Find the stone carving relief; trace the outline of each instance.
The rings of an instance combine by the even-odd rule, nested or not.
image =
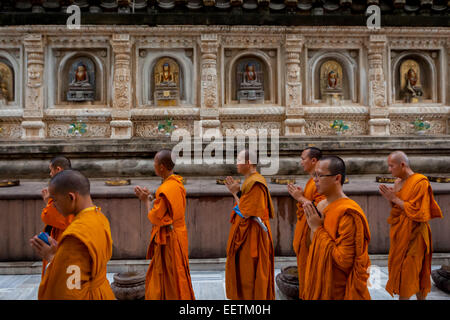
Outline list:
[[[109,124],[99,123],[87,123],[86,132],[81,138],[104,138],[109,137],[111,133],[111,129]],[[73,137],[73,135],[69,133],[70,123],[63,123],[65,124],[57,123],[49,123],[47,126],[47,136],[51,138],[64,138]]]

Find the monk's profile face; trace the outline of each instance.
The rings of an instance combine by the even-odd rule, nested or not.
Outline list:
[[[337,178],[337,175],[330,175],[332,174],[329,169],[329,161],[319,161],[315,169],[314,180],[316,187],[318,192],[324,195],[328,195],[335,188],[337,184],[340,184],[340,178]]]
[[[50,198],[54,200],[53,204],[58,211],[59,212],[64,216],[66,216],[77,213],[76,212],[76,195],[73,193],[61,193],[56,191],[53,185],[50,185],[48,189],[49,191]]]
[[[387,161],[388,163],[388,168],[393,177],[400,177],[404,174],[403,173],[405,167],[403,163],[397,159],[391,156],[389,156]]]
[[[50,164],[49,167],[50,173],[50,177],[52,177],[56,175],[58,173],[63,170],[62,168],[58,166],[54,167]]]
[[[317,162],[318,161],[314,158],[310,158],[309,155],[309,150],[304,150],[301,155],[301,166],[302,166],[304,171],[310,173],[310,172],[314,172],[315,166]]]

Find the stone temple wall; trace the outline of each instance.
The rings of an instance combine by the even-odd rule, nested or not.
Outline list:
[[[260,128],[279,129],[281,136],[326,136],[335,134],[329,123],[342,119],[350,128],[343,135],[356,136],[404,136],[415,133],[410,123],[420,117],[431,124],[428,135],[448,135],[450,103],[450,28],[385,28],[375,31],[362,27],[320,27],[162,26],[158,27],[136,26],[84,26],[79,30],[70,30],[63,26],[47,26],[0,27],[0,139],[9,141],[53,139],[66,139],[75,135],[69,131],[71,123],[86,124],[82,138],[120,139],[155,137],[166,134],[157,128],[169,118],[179,128],[185,128],[193,135],[195,121],[201,128],[238,129]],[[83,60],[88,70],[92,98],[84,101],[74,101],[67,98],[74,69]],[[242,82],[244,63],[256,65],[263,97],[258,100],[241,100],[237,91]],[[156,99],[163,60],[171,61],[174,91],[161,89],[159,93],[171,99]],[[415,72],[415,82],[408,87],[419,95],[408,98],[406,72],[412,68]],[[326,84],[331,69],[338,74],[337,86]]]

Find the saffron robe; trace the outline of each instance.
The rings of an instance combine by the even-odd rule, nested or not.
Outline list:
[[[370,261],[368,253],[368,247],[370,239],[370,233],[367,220],[363,211],[356,202],[348,198],[341,198],[331,203],[323,210],[324,222],[315,232],[310,247],[306,265],[304,289],[300,298],[306,300],[369,300],[370,296],[367,286],[367,281],[369,277],[368,269],[370,265]]]
[[[227,298],[235,300],[268,300],[275,299],[274,278],[274,252],[271,229],[269,219],[274,217],[274,209],[265,178],[257,172],[246,179],[243,184],[241,190],[242,194],[239,203],[239,209],[243,215],[248,216],[260,217],[262,221],[267,228],[269,232],[264,231],[258,223],[250,218],[244,219],[239,216],[233,211],[231,214],[231,227],[227,244],[227,255],[225,275],[226,289]]]
[[[299,296],[301,299],[301,294],[304,288],[304,284],[306,264],[307,257],[308,257],[310,241],[310,229],[302,205],[299,201],[297,204],[297,221],[294,233],[293,245],[293,249],[295,253],[297,258],[297,262],[299,286]],[[326,197],[318,193],[314,180],[311,177],[306,184],[304,190],[304,197],[313,202],[317,205],[321,201]]]
[[[46,226],[43,231],[50,229],[49,235],[59,243],[62,234],[67,227],[73,219],[73,215],[65,217],[60,213],[56,209],[53,204],[53,199],[49,199],[46,207],[42,210],[41,217],[42,221],[44,222]],[[43,260],[42,275],[43,277],[46,266],[48,262],[45,260]]]
[[[102,214],[100,209],[96,207],[89,207],[78,213],[63,233],[54,257],[44,274],[39,287],[38,300],[114,300],[115,296],[106,277],[107,269],[107,263],[112,255],[112,241],[109,220]]]
[[[431,271],[432,249],[432,240],[430,227],[428,221],[434,218],[442,218],[442,212],[435,200],[433,194],[429,181],[424,175],[416,173],[408,178],[404,183],[401,189],[396,193],[397,197],[404,201],[404,211],[396,204],[393,205],[388,222],[390,225],[390,246],[388,262],[389,279],[386,285],[386,290],[392,295],[397,294],[404,298],[408,298],[415,294],[420,293],[425,297],[431,291],[431,282],[430,277]]]
[[[153,225],[151,234],[151,238],[147,253],[147,259],[151,259],[148,271],[146,277],[146,289],[145,298],[148,300],[194,300],[195,298],[190,275],[188,252],[188,235],[185,220],[186,196],[186,191],[182,183],[182,177],[177,175],[171,175],[160,185],[155,194],[155,198],[153,207],[148,214],[149,219]]]

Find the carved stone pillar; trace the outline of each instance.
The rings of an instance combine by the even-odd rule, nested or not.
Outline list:
[[[447,62],[448,66],[447,71],[447,80],[450,76],[450,40],[448,40],[447,43]],[[446,95],[447,105],[450,105],[450,81],[447,81],[447,91]],[[447,117],[447,134],[450,134],[450,110]]]
[[[390,123],[386,100],[386,81],[383,66],[383,60],[384,60],[386,44],[387,40],[385,35],[371,35],[367,44],[368,53],[369,71],[369,96],[370,118],[369,123],[370,131],[370,135],[381,136],[386,136],[390,135],[389,127]]]
[[[290,136],[305,135],[305,127],[304,110],[302,106],[302,87],[300,69],[300,56],[304,42],[304,36],[292,34],[286,36],[286,42],[285,46],[286,50],[286,85],[285,89],[286,103],[286,120],[284,121],[285,135]]]
[[[44,95],[44,47],[45,45],[43,36],[39,34],[32,34],[25,36],[24,40],[27,74],[25,92],[25,103],[23,116],[23,120],[21,124],[22,130],[22,139],[40,139],[45,138],[45,125],[43,121]]]
[[[132,135],[131,108],[132,104],[132,82],[130,66],[131,67],[130,53],[131,55],[132,42],[129,34],[114,34],[111,43],[114,60],[114,69],[113,82],[112,121],[110,122],[111,130],[111,138],[116,139],[130,139]]]
[[[220,128],[218,93],[217,58],[219,43],[217,34],[202,34],[200,39],[201,57],[201,101],[200,118],[201,124],[200,128]]]

